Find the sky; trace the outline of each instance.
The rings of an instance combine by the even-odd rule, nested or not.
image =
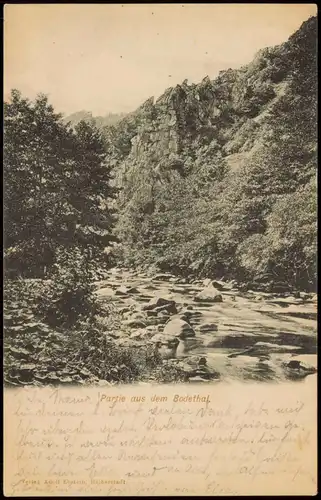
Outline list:
[[[13,87],[19,89],[23,95],[32,99],[40,92],[45,93],[57,111],[67,114],[86,109],[96,115],[104,115],[110,112],[130,112],[151,96],[158,97],[169,87],[181,83],[187,78],[189,83],[198,83],[207,75],[213,80],[220,70],[239,67],[250,62],[258,49],[283,43],[304,21],[317,12],[316,4],[123,4],[10,4],[5,6],[4,22],[5,38],[4,61],[4,87],[5,99]]]

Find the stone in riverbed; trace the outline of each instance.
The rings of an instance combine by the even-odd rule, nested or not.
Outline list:
[[[198,366],[203,366],[207,365],[207,361],[206,357],[202,356],[189,356],[185,361],[185,363],[195,367]]]
[[[207,361],[206,357],[202,356],[190,356],[181,361],[178,366],[182,369],[185,374],[187,379],[189,380],[193,377],[199,377],[205,380],[210,380],[215,379],[219,377],[219,373],[214,369],[207,366]]]
[[[166,335],[170,335],[184,339],[195,336],[195,332],[191,326],[185,321],[178,318],[169,321],[165,326],[164,331],[163,333]]]
[[[145,290],[157,290],[157,287],[153,285],[144,285],[142,288]]]
[[[175,336],[171,336],[165,335],[161,333],[157,333],[150,339],[152,343],[167,343],[167,342],[175,340],[176,338]]]
[[[164,324],[165,323],[169,320],[170,320],[170,315],[165,311],[159,311],[161,312],[157,313],[157,320]]]
[[[170,291],[175,294],[180,294],[182,295],[187,294],[189,293],[189,289],[185,287],[180,288],[176,286],[176,287],[171,288]]]
[[[229,354],[228,357],[233,358],[240,355],[255,356],[253,357],[262,356],[268,356],[273,353],[289,353],[296,352],[301,350],[301,346],[285,345],[275,344],[267,342],[257,342],[252,346],[239,352]]]
[[[99,297],[112,297],[114,294],[114,292],[112,288],[110,287],[103,287],[105,288],[101,288],[95,292]]]
[[[135,340],[144,340],[149,338],[154,334],[146,329],[138,329],[131,334],[129,338]]]
[[[188,282],[189,281],[185,278],[179,278],[176,282],[180,284],[187,284]]]
[[[115,296],[126,296],[128,295],[127,288],[125,287],[118,287],[120,288],[116,289],[115,294],[114,292]]]
[[[123,322],[124,325],[129,327],[130,328],[144,328],[146,327],[146,323],[145,323],[139,319],[129,319]]]
[[[146,313],[148,317],[156,317],[157,315],[157,311],[155,310],[147,310]]]
[[[220,281],[212,281],[212,286],[218,290],[219,291],[227,291],[231,289],[231,286],[229,286],[226,284]]]
[[[123,324],[131,327],[131,322],[133,323],[135,322],[147,324],[148,320],[148,319],[146,314],[140,311],[130,311],[128,312],[123,314],[123,318],[122,322]]]
[[[156,333],[157,329],[157,327],[153,325],[148,325],[146,328],[147,331]]]
[[[161,306],[156,307],[152,310],[158,313],[161,312],[165,312],[175,314],[177,313],[177,310],[175,302],[173,303],[175,304],[169,304],[171,305],[166,304]]]
[[[177,349],[179,342],[179,340],[176,336],[166,335],[158,333],[153,336],[150,340],[151,343],[155,344],[156,349],[158,354],[164,359],[170,359],[175,358]]]
[[[122,296],[130,294],[136,294],[140,292],[134,287],[121,286],[115,291],[115,295],[118,296]]]
[[[177,350],[177,357],[178,357],[182,358],[187,356],[186,355],[192,351],[196,350],[202,346],[203,346],[203,344],[202,340],[196,337],[191,337],[189,338],[183,339],[179,344]]]
[[[317,368],[299,359],[292,359],[287,361],[282,364],[286,377],[293,380],[296,379],[300,379],[304,378],[309,375],[317,373]]]
[[[154,275],[151,279],[153,281],[170,281],[172,277],[173,278],[176,278],[173,275],[164,273],[162,274],[160,274],[162,273]]]
[[[157,308],[162,307],[166,308],[168,312],[173,312],[171,313],[176,314],[177,310],[176,308],[176,304],[174,300],[172,300],[160,297],[155,297],[151,299],[149,303],[143,306],[142,309],[146,311],[149,310],[154,310]]]
[[[189,323],[192,318],[199,318],[204,314],[200,311],[196,310],[192,310],[185,308],[184,308],[180,310],[180,311],[176,316],[182,319],[183,319]]]
[[[249,332],[245,333],[241,332],[236,332],[232,333],[228,333],[224,335],[220,335],[210,339],[203,343],[205,347],[218,347],[235,348],[239,348],[244,347],[242,348],[253,346],[257,337],[255,334]]]
[[[119,313],[124,315],[124,314],[129,312],[132,310],[128,307],[123,307],[118,310]]]
[[[199,384],[200,383],[209,383],[210,381],[209,379],[205,379],[201,376],[197,376],[193,377],[190,377],[188,381],[191,383],[195,383]]]
[[[205,288],[194,297],[194,301],[199,302],[222,302],[222,296],[218,290],[214,287],[213,286],[209,286]]]
[[[147,319],[147,315],[145,313],[138,311],[134,312],[132,312],[128,317],[128,319],[137,320],[146,321]]]

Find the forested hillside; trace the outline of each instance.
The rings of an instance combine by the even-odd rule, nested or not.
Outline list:
[[[317,73],[316,59],[317,19],[311,18],[282,45],[261,50],[250,64],[239,69],[222,71],[214,81],[206,76],[200,84],[183,83],[167,90],[156,102],[151,97],[135,112],[128,115],[115,125],[104,129],[108,163],[115,168],[116,183],[121,190],[117,203],[119,218],[116,232],[122,244],[122,257],[128,265],[156,266],[161,269],[189,275],[232,278],[245,282],[284,283],[291,286],[312,289],[315,285],[316,251]]]

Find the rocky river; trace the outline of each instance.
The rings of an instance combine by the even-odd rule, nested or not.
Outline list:
[[[240,291],[234,283],[208,280],[189,280],[166,274],[153,274],[114,268],[107,273],[104,280],[97,282],[97,292],[102,302],[111,300],[121,315],[121,328],[111,334],[118,345],[137,347],[150,344],[161,354],[164,365],[180,367],[186,375],[186,380],[190,382],[208,382],[221,380],[264,381],[304,380],[308,376],[316,376],[317,364],[317,295],[301,292],[293,295],[289,293],[275,294],[256,291]]]

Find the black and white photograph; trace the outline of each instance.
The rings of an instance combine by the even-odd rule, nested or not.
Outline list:
[[[317,31],[316,4],[6,4],[5,9],[4,182],[4,382],[7,387],[34,386],[115,386],[125,384],[219,384],[224,381],[301,384],[316,376],[317,302]]]

